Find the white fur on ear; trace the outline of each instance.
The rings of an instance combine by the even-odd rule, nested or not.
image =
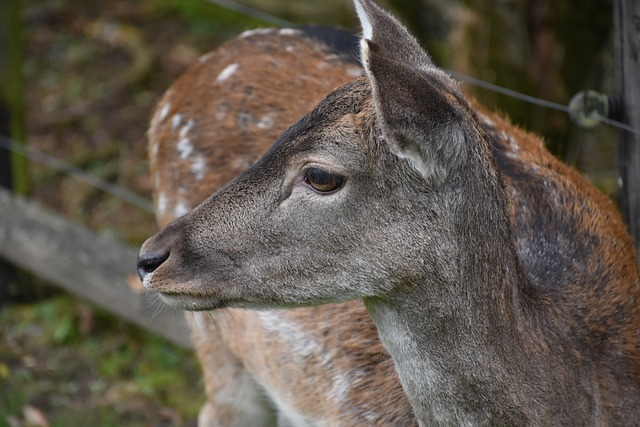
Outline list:
[[[370,21],[365,11],[363,6],[359,0],[354,0],[355,9],[356,9],[358,17],[359,18],[363,33],[363,38],[371,40],[373,35],[372,34],[372,26]]]
[[[362,64],[363,67],[365,71],[370,78],[374,77],[370,75],[369,76],[369,72],[370,66],[369,68],[370,54],[369,49],[370,49],[366,38],[362,38],[364,39],[360,39],[359,46],[360,44],[360,57]]]

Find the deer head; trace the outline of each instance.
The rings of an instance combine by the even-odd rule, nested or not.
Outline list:
[[[140,274],[146,287],[160,293],[165,301],[189,309],[211,309],[226,306],[253,307],[281,307],[325,303],[386,294],[418,274],[449,275],[451,260],[445,256],[454,243],[449,236],[455,225],[454,216],[469,216],[456,205],[469,193],[468,205],[484,205],[474,188],[490,185],[501,191],[486,142],[472,112],[453,81],[433,64],[414,39],[396,22],[370,2],[356,2],[366,35],[362,42],[362,58],[369,79],[359,79],[333,92],[303,119],[289,128],[259,162],[188,214],[180,218],[145,243],[139,259]],[[486,207],[492,215],[506,216],[503,208]]]

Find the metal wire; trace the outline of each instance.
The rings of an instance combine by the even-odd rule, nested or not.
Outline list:
[[[620,129],[629,132],[638,136],[640,136],[640,130],[634,128],[628,125],[618,121],[608,118],[604,117],[600,117],[601,122],[606,124]]]
[[[469,76],[453,71],[448,70],[447,72],[457,79],[468,83],[472,85],[498,93],[536,105],[563,112],[570,115],[570,110],[568,106],[561,104],[541,99],[506,88]],[[599,120],[603,123],[640,136],[640,130],[636,129],[631,126],[607,117],[599,116]]]
[[[240,13],[250,17],[268,22],[281,27],[285,27],[296,26],[293,22],[289,21],[267,13],[245,5],[240,4],[230,0],[207,0],[208,2]]]
[[[101,179],[67,163],[55,158],[40,151],[15,142],[6,136],[0,135],[0,147],[16,152],[36,162],[72,177],[86,184],[140,208],[150,213],[154,213],[153,202],[125,188]],[[534,97],[457,72],[448,70],[453,77],[469,84],[532,104],[570,114],[568,106]],[[231,0],[206,0],[211,3],[262,21],[268,22],[277,26],[284,27],[296,26],[293,22],[278,17],[245,5],[240,4]],[[606,117],[600,117],[600,122],[640,136],[640,131],[628,125]]]
[[[569,106],[545,100],[528,95],[475,78],[455,71],[447,70],[456,79],[461,80],[475,86],[507,96],[535,105],[563,112],[570,115]],[[281,27],[296,26],[293,22],[278,17],[245,5],[243,5],[231,0],[207,0],[208,2],[243,14],[250,17],[268,22]],[[621,122],[605,117],[600,116],[600,122],[640,136],[640,130],[634,128]]]
[[[147,199],[123,187],[109,182],[88,173],[76,167],[37,150],[16,142],[4,135],[0,135],[0,147],[20,154],[36,162],[72,177],[88,185],[129,203],[149,213],[153,213],[153,203]]]
[[[536,105],[564,112],[568,114],[569,110],[568,106],[549,101],[544,100],[537,98],[506,88],[469,76],[453,71],[448,71],[453,77],[473,85],[479,87],[514,98]]]

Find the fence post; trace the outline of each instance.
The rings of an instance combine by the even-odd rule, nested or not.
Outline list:
[[[23,27],[22,22],[20,0],[10,0],[0,2],[0,107],[2,111],[3,127],[0,131],[5,135],[22,144],[26,140],[24,115],[24,92],[22,68],[23,47],[22,42]],[[0,156],[2,162],[0,174],[1,184],[11,189],[18,194],[25,195],[29,192],[30,183],[27,159],[16,153],[8,153],[3,150]]]
[[[640,1],[634,0],[614,0],[613,22],[614,28],[614,49],[616,69],[616,98],[619,115],[617,119],[636,129],[640,129]],[[620,131],[619,154],[620,209],[634,240],[636,254],[640,261],[640,136],[627,131]]]
[[[24,126],[21,91],[21,54],[22,50],[20,33],[22,24],[20,19],[19,0],[9,0],[0,3],[0,135],[7,136],[12,138],[24,137]],[[12,264],[0,259],[0,305],[25,294],[19,283],[19,275]],[[16,172],[24,171],[25,159],[17,158],[11,151],[0,148],[0,187],[12,191],[16,186]],[[18,189],[24,194],[28,189],[24,187]]]

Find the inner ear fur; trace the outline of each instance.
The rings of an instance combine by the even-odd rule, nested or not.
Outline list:
[[[462,128],[464,120],[464,110],[460,104],[462,100],[460,95],[452,87],[451,80],[438,70],[420,68],[398,61],[396,57],[387,55],[387,50],[370,40],[362,40],[361,44],[364,67],[371,83],[378,121],[384,136],[390,146],[391,151],[400,157],[409,160],[416,170],[428,180],[441,181],[450,170],[458,166],[466,157],[465,140]]]

